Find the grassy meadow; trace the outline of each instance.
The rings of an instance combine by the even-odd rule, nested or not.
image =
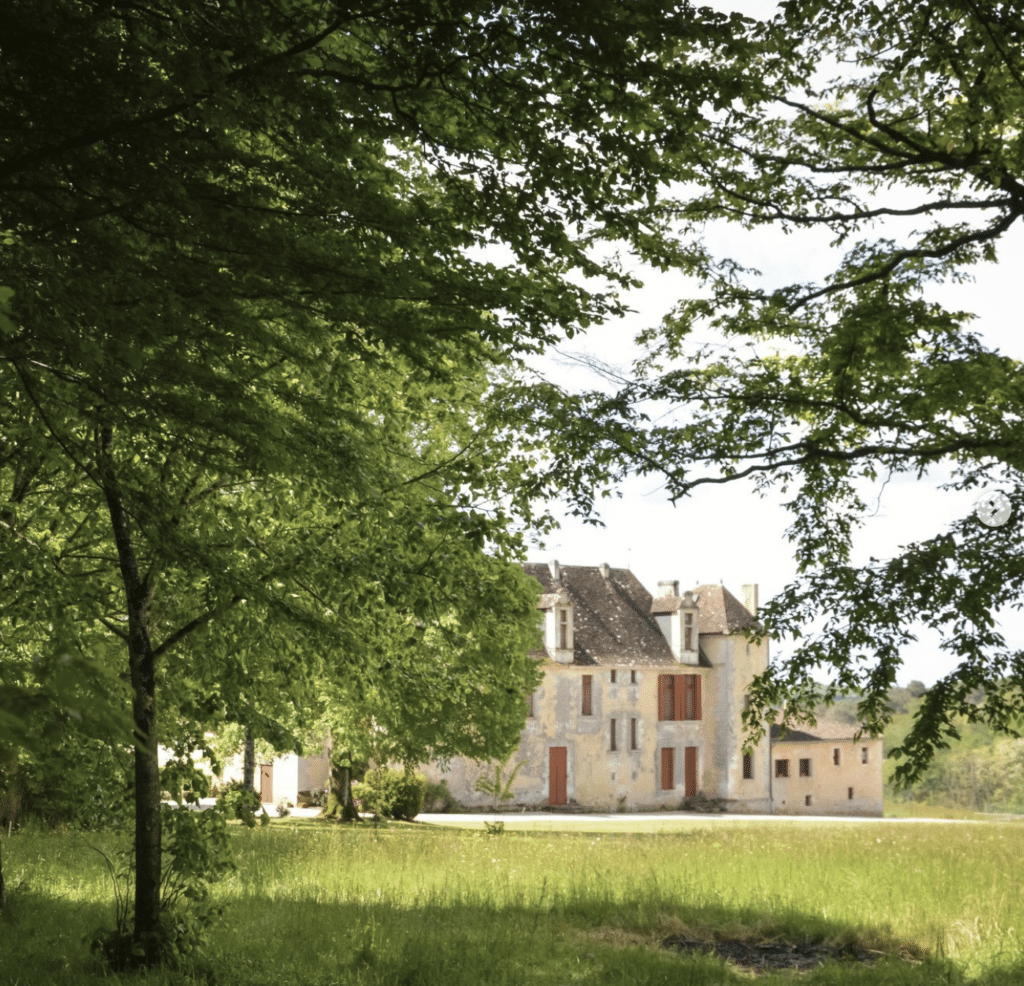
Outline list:
[[[779,823],[697,818],[681,821],[675,832],[524,832],[397,825],[378,830],[282,819],[263,829],[235,831],[239,869],[215,891],[225,909],[202,976],[160,970],[123,977],[136,985],[209,980],[218,984],[444,986],[491,984],[663,984],[804,983],[809,984],[1017,984],[1024,980],[1024,895],[1021,890],[1024,825],[1003,822],[831,824],[812,821]],[[112,893],[104,862],[87,841],[109,852],[119,847],[115,836],[28,832],[1,842],[10,898],[0,920],[0,983],[27,986],[120,981],[94,963],[85,940],[99,926],[112,923]],[[878,953],[877,964],[831,963],[811,972],[753,973],[709,955],[680,954],[658,947],[662,939],[680,932],[692,938],[858,943]]]

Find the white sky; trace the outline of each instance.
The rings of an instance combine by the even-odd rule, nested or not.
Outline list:
[[[621,486],[621,497],[599,504],[603,529],[565,517],[561,528],[546,540],[545,548],[531,550],[531,560],[557,559],[564,564],[629,567],[652,593],[661,579],[678,579],[683,586],[719,581],[740,598],[742,584],[758,582],[762,603],[795,577],[795,565],[784,533],[791,521],[777,493],[761,499],[746,482],[702,487],[675,508],[669,503],[656,478],[632,478]],[[978,494],[959,494],[937,490],[938,480],[893,482],[878,491],[877,512],[866,521],[856,540],[857,560],[890,556],[904,543],[931,536],[972,511]],[[1023,355],[1016,339],[1020,316],[1018,274],[1024,254],[1024,232],[1017,228],[1000,241],[1000,263],[975,269],[976,283],[932,290],[929,295],[978,315],[972,327],[989,344],[1014,357]],[[708,244],[761,270],[767,280],[783,283],[815,280],[830,267],[825,237],[813,234],[783,235],[775,231],[749,233],[729,225]],[[603,326],[561,347],[563,353],[584,353],[626,369],[637,352],[631,341],[638,330],[655,325],[688,289],[681,277],[638,271],[646,286],[630,298],[636,313],[618,324]],[[917,678],[929,685],[953,668],[953,662],[929,638],[907,649],[900,684]],[[545,361],[545,376],[571,388],[587,387],[592,380],[585,371],[555,356]],[[1005,626],[1011,643],[1024,647],[1024,619]],[[734,2],[727,5],[753,15],[773,5]]]

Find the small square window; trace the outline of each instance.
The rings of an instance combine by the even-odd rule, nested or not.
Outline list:
[[[784,778],[789,776],[789,759],[777,759],[775,762],[775,777]]]
[[[802,777],[811,777],[811,762],[810,758],[801,758],[799,762],[799,775]]]
[[[861,752],[861,761],[863,765],[868,763],[868,747],[862,747]]]

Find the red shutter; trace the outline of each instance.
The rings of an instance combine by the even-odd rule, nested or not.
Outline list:
[[[697,747],[685,747],[684,755],[685,791],[685,797],[694,797],[697,793]]]
[[[692,675],[694,683],[693,692],[693,720],[702,720],[701,695],[702,675]]]
[[[672,720],[674,716],[673,688],[674,676],[663,674],[658,676],[658,714],[659,720],[666,721]]]
[[[672,790],[674,787],[674,748],[664,746],[661,750],[661,786],[662,790]]]
[[[549,752],[549,805],[563,805],[567,803],[567,747],[550,747]]]

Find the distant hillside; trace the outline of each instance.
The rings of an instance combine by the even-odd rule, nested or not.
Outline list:
[[[888,758],[889,752],[900,744],[910,730],[924,691],[924,687],[915,681],[910,686],[891,689],[889,701],[896,713],[884,736],[886,799],[924,801],[936,805],[992,812],[1024,813],[1024,739],[1016,739],[994,732],[986,726],[957,719],[960,742],[953,741],[948,749],[940,750],[923,778],[909,790],[896,790],[891,783],[897,762]],[[826,713],[830,717],[855,724],[857,700],[854,696],[842,699]]]

